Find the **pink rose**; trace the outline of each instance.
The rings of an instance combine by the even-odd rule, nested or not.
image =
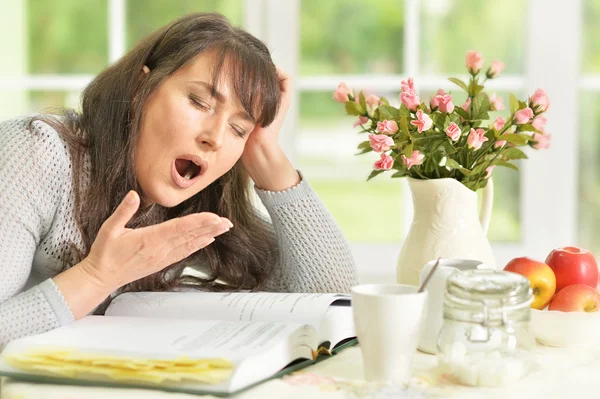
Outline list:
[[[433,111],[439,107],[439,103],[438,98],[439,95],[443,95],[442,96],[446,94],[443,89],[438,89],[437,93],[431,98],[430,102],[431,110]]]
[[[452,96],[450,95],[438,95],[435,97],[439,97],[439,108],[441,112],[448,113],[452,113],[454,110],[454,105],[452,101]]]
[[[369,120],[369,118],[365,116],[359,116],[358,120],[353,124],[353,126],[354,128],[360,125],[367,123]]]
[[[505,64],[499,61],[495,60],[494,60],[486,73],[487,77],[491,79],[497,77],[505,68]]]
[[[451,140],[456,142],[460,138],[461,132],[461,130],[459,126],[454,122],[452,122],[446,129],[446,131],[445,131],[447,135]]]
[[[507,141],[505,140],[501,140],[497,141],[494,145],[495,148],[499,148],[504,146],[505,144],[506,146]]]
[[[430,129],[433,123],[432,119],[427,114],[422,111],[424,110],[418,110],[416,114],[417,120],[412,120],[410,123],[418,128],[418,132],[421,133]]]
[[[532,118],[533,118],[534,114],[531,108],[525,108],[516,112],[514,116],[514,122],[519,125],[528,123]]]
[[[502,97],[496,95],[496,93],[493,93],[490,97],[489,95],[490,110],[495,111],[503,110],[504,106]]]
[[[505,124],[505,120],[501,117],[497,116],[493,124],[494,130],[495,128],[498,132],[499,131],[503,128]]]
[[[550,100],[543,89],[537,89],[531,97],[530,100],[530,107],[536,110],[536,113],[548,111],[547,110],[550,104]]]
[[[349,101],[349,95],[353,95],[353,91],[350,89],[348,87],[345,83],[339,83],[338,87],[334,93],[333,94],[333,99],[341,103],[345,103],[345,102]]]
[[[473,149],[476,150],[480,149],[484,142],[488,141],[488,137],[485,137],[485,130],[480,128],[476,130],[472,128],[471,127],[470,133],[467,140],[468,147]]]
[[[380,97],[379,97],[375,95],[371,94],[365,100],[367,108],[367,112],[369,116],[373,116],[375,111],[378,107],[380,104]]]
[[[389,136],[382,134],[369,134],[369,138],[370,144],[372,148],[375,152],[384,152],[389,150],[394,143],[393,139]]]
[[[416,93],[412,92],[405,92],[403,91],[400,95],[400,99],[402,103],[406,106],[406,108],[412,111],[416,111],[417,107],[421,104],[419,98]]]
[[[478,73],[482,66],[484,61],[479,52],[472,51],[468,51],[466,57],[466,66],[469,71],[473,74],[474,74]]]
[[[538,130],[543,131],[545,126],[547,122],[547,119],[542,115],[541,115],[537,117],[531,122],[532,126]]]
[[[468,98],[465,103],[460,107],[467,112],[469,112],[469,110],[471,103],[471,98]]]
[[[384,120],[377,123],[377,131],[387,134],[392,134],[398,131],[399,129],[397,123],[393,121]]]
[[[401,83],[402,92],[411,93],[415,94],[416,92],[413,79],[412,77],[407,80],[402,80]]]
[[[493,171],[495,167],[495,165],[494,165],[492,166],[491,166],[487,168],[486,169],[486,175],[485,177],[486,179],[491,177]]]
[[[414,150],[411,155],[409,159],[404,155],[401,156],[403,162],[407,167],[409,170],[412,166],[416,166],[422,164],[424,160],[425,156],[425,155],[420,152],[421,151]]]
[[[384,153],[382,153],[380,159],[374,163],[374,169],[377,170],[390,170],[392,167],[394,162],[392,157]]]
[[[533,140],[537,142],[536,143],[531,146],[536,149],[546,149],[550,147],[551,137],[551,135],[547,134],[534,133],[533,136]]]

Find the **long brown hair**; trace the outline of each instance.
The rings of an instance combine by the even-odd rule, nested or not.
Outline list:
[[[275,67],[266,45],[242,29],[235,27],[222,15],[211,13],[200,13],[185,16],[160,29],[144,39],[118,61],[101,72],[83,91],[81,113],[68,109],[61,110],[61,119],[43,113],[30,121],[41,120],[53,126],[62,136],[71,151],[76,221],[81,231],[85,247],[82,252],[73,243],[69,243],[70,259],[66,267],[78,262],[87,255],[103,222],[109,217],[129,190],[133,189],[141,193],[134,171],[134,151],[145,101],[164,80],[206,50],[216,51],[217,60],[213,76],[213,86],[216,90],[220,78],[227,78],[245,110],[262,126],[269,125],[277,114],[281,93]],[[215,242],[179,263],[122,287],[120,291],[152,291],[167,290],[184,285],[194,285],[212,289],[223,289],[215,280],[220,278],[227,283],[227,289],[260,289],[268,272],[266,266],[273,263],[276,251],[270,239],[272,235],[259,218],[251,200],[249,178],[239,161],[232,169],[196,195],[172,208],[163,209],[161,220],[147,216],[153,213],[148,209],[141,209],[127,226],[138,227],[197,212],[212,212],[230,219],[235,227],[226,234],[217,237]],[[191,266],[203,263],[210,269],[207,278],[180,275],[185,266]],[[142,79],[142,69],[145,64],[153,72]],[[89,157],[89,171],[83,169],[86,164],[84,157]]]

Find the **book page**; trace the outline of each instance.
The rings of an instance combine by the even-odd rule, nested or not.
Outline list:
[[[332,302],[341,301],[350,302],[350,295],[344,294],[272,293],[268,292],[248,293],[222,293],[187,291],[181,292],[155,292],[125,293],[114,299],[106,312],[106,316],[170,317],[192,319],[213,319],[237,321],[273,321],[287,323],[309,324],[319,331],[323,317]]]
[[[52,347],[76,348],[78,350],[93,353],[129,356],[136,358],[151,357],[159,359],[186,356],[196,358],[215,356],[227,358],[235,363],[253,354],[264,350],[282,340],[286,340],[298,331],[305,331],[307,327],[295,324],[285,324],[265,322],[236,322],[228,321],[117,317],[87,316],[76,322],[42,334],[22,338],[9,343],[2,356],[17,348]]]
[[[311,348],[316,349],[316,332],[310,325],[285,324],[254,321],[243,322],[119,317],[87,316],[73,323],[45,333],[12,340],[0,354],[0,376],[3,372],[24,373],[22,369],[11,366],[3,360],[15,356],[30,357],[37,353],[60,353],[64,354],[74,350],[78,358],[93,360],[100,359],[104,364],[109,363],[153,362],[179,359],[183,356],[189,359],[211,359],[215,361],[228,361],[234,364],[234,377],[245,383],[251,383],[267,377],[283,367],[297,356],[311,358]],[[223,382],[216,385],[203,386],[203,390],[226,391],[230,389],[229,383]],[[160,384],[179,386],[193,386],[198,383],[190,381],[169,382],[168,378]],[[56,378],[76,378],[76,376],[60,375],[66,366],[56,368]],[[109,380],[105,377],[83,374],[80,379]],[[28,370],[29,374],[48,374],[49,366],[43,371]],[[238,376],[243,370],[236,369],[243,364],[247,366],[243,376]],[[167,369],[160,373],[167,376]]]

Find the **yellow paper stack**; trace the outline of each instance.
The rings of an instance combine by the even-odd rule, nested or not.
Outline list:
[[[157,383],[168,382],[180,382],[186,380],[209,384],[215,384],[225,381],[230,377],[233,370],[233,363],[226,359],[213,358],[193,359],[184,356],[174,359],[151,359],[129,358],[102,355],[71,350],[54,349],[37,350],[27,353],[13,354],[6,357],[5,361],[13,367],[32,372],[40,371],[72,378],[85,378],[85,375],[105,376],[115,380],[131,380]]]

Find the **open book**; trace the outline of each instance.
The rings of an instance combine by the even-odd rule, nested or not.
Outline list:
[[[115,298],[103,316],[87,316],[70,324],[48,332],[11,341],[0,354],[0,375],[27,380],[86,385],[146,387],[171,391],[227,396],[266,380],[317,362],[356,342],[349,294],[239,293],[208,293],[193,291],[163,293],[126,293]]]

